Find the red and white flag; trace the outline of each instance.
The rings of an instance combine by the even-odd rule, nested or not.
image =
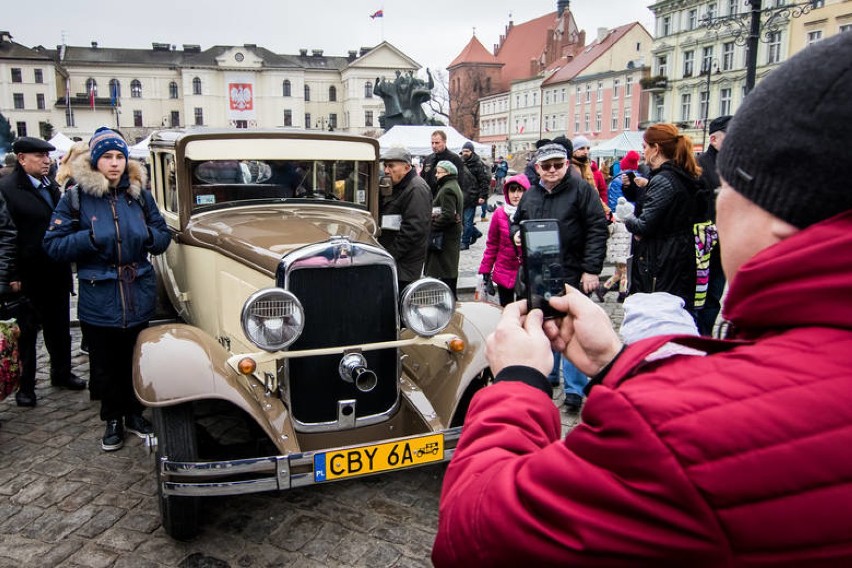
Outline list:
[[[90,108],[94,110],[95,108],[95,90],[94,85],[90,85],[89,94],[89,98]]]
[[[383,9],[381,9],[370,15],[370,19],[383,18]]]

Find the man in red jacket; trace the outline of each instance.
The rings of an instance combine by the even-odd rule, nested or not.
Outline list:
[[[671,335],[647,338],[624,348],[603,311],[577,290],[550,302],[570,315],[543,323],[540,310],[525,314],[524,303],[509,304],[486,349],[496,383],[480,391],[472,401],[458,448],[447,470],[440,505],[439,529],[432,556],[435,566],[850,566],[852,557],[852,374],[852,191],[836,181],[852,143],[852,59],[852,34],[839,34],[802,51],[763,80],[732,119],[718,163],[722,184],[716,209],[723,267],[731,282],[723,314],[730,329],[726,340]],[[561,424],[545,375],[551,369],[551,347],[561,350],[583,372],[595,378],[579,425],[560,441]],[[791,166],[791,155],[808,168]]]

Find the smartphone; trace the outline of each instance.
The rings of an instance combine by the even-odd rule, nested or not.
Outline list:
[[[636,177],[634,172],[629,172],[625,175],[628,177],[630,184],[633,184],[635,180],[635,176]]]
[[[566,314],[551,307],[548,300],[552,297],[564,294],[566,279],[565,270],[562,263],[560,236],[558,222],[552,219],[522,221],[520,225],[523,267],[526,286],[526,298],[529,311],[537,308],[543,311],[545,318],[561,317]]]

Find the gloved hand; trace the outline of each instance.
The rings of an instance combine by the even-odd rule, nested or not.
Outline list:
[[[496,290],[490,273],[483,273],[482,275],[483,279],[484,287],[485,292],[489,295],[496,295]]]
[[[615,211],[615,216],[617,220],[623,222],[628,216],[633,214],[635,210],[635,206],[631,203],[627,201],[625,197],[621,196],[623,197],[619,197]]]

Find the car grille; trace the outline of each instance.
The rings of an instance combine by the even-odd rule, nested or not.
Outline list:
[[[289,349],[298,350],[396,340],[397,336],[395,278],[392,267],[386,264],[376,264],[334,268],[300,268],[290,272],[288,287],[300,300],[305,312],[305,327],[303,333]],[[378,384],[371,392],[361,392],[352,384],[341,379],[338,368],[342,355],[333,355],[290,359],[288,363],[291,412],[297,421],[304,424],[338,422],[338,400],[356,400],[355,418],[380,415],[393,409],[398,397],[398,357],[397,348],[363,352],[368,368],[377,374]]]

